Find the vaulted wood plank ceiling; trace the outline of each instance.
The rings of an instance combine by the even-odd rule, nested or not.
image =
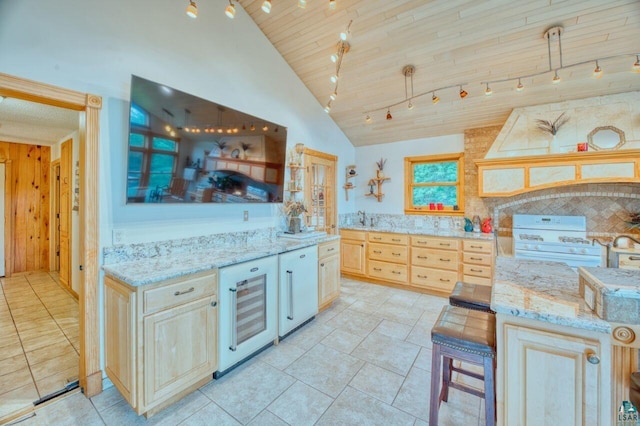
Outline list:
[[[343,56],[337,99],[332,102],[331,116],[355,146],[361,146],[458,133],[467,129],[504,123],[512,108],[636,90],[640,90],[640,74],[631,71],[636,58],[632,56],[602,60],[599,64],[605,73],[599,80],[592,77],[595,62],[560,70],[561,84],[552,84],[553,70],[541,76],[522,79],[524,91],[516,92],[517,81],[490,84],[493,95],[485,97],[483,81],[493,81],[541,72],[549,69],[547,40],[543,36],[548,27],[563,26],[562,47],[564,65],[621,54],[640,53],[640,2],[636,0],[515,0],[472,1],[468,0],[337,0],[336,10],[328,10],[328,0],[309,0],[306,9],[297,8],[297,0],[274,0],[270,15],[261,10],[262,0],[238,1],[322,105],[326,105],[335,86],[329,79],[336,69],[329,57],[335,52],[340,33],[353,20],[349,37],[350,51]],[[414,108],[409,110],[406,103],[390,108],[393,120],[386,120],[387,106],[405,100],[405,77],[401,70],[408,64],[414,65],[413,94],[426,94],[413,99]],[[462,83],[469,96],[461,100],[458,87],[435,92],[442,101],[432,104],[432,90]],[[552,68],[559,67],[557,42],[551,44]],[[368,112],[372,119],[369,124],[364,121]]]

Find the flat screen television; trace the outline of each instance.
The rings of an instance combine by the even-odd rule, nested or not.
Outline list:
[[[127,203],[265,203],[282,202],[283,198],[287,135],[287,129],[282,126],[133,75],[131,85],[127,175]]]

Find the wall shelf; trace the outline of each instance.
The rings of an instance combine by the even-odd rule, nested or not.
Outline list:
[[[370,192],[365,194],[365,196],[369,196],[374,197],[376,198],[378,202],[381,202],[384,195],[382,192],[382,186],[385,180],[386,181],[391,179],[389,177],[385,177],[381,178],[377,177],[369,180],[369,186],[371,187],[375,186],[376,188],[374,192]]]
[[[350,165],[346,167],[346,174],[345,185],[343,185],[344,190],[345,188],[345,193],[346,201],[350,200],[349,199],[349,190],[356,188],[356,187],[351,181],[350,183],[350,179],[355,177],[358,176],[356,170],[356,166],[354,165]]]

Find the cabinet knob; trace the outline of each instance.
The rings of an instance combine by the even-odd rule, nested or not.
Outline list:
[[[212,303],[211,301],[211,306],[214,307],[218,306],[217,305],[217,301],[213,301]]]
[[[587,350],[585,353],[587,360],[590,363],[596,365],[600,363],[600,359],[593,350]]]

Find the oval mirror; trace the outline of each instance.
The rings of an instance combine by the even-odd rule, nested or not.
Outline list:
[[[589,147],[590,149],[595,151],[602,150],[612,150],[619,149],[626,141],[624,131],[621,130],[613,126],[603,126],[593,129],[587,136]]]

